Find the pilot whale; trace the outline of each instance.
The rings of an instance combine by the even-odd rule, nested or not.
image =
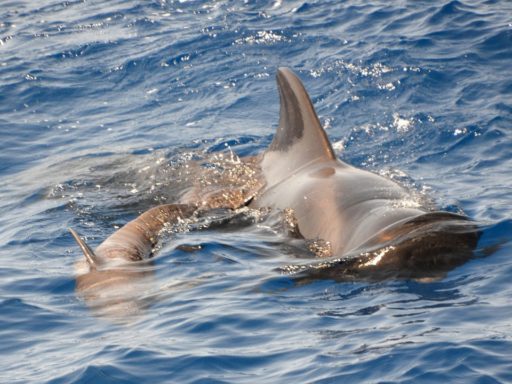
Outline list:
[[[479,235],[476,225],[466,216],[450,212],[436,211],[418,204],[410,204],[411,196],[402,186],[377,174],[354,167],[336,158],[331,144],[318,118],[312,103],[300,79],[286,67],[277,70],[276,79],[280,96],[280,115],[277,131],[269,147],[261,156],[259,160],[264,187],[258,191],[251,203],[251,207],[292,208],[301,234],[307,239],[319,238],[328,241],[334,261],[319,264],[316,269],[323,270],[309,273],[345,281],[348,277],[379,279],[394,277],[409,278],[425,277],[436,278],[443,277],[446,271],[464,263],[473,256],[472,250],[476,247]],[[299,269],[312,269],[309,263],[306,268]],[[287,268],[292,271],[298,268]]]
[[[215,205],[232,209],[244,206],[255,208],[291,209],[298,226],[298,233],[306,239],[324,241],[328,249],[327,258],[316,264],[309,263],[282,269],[289,272],[308,271],[308,276],[333,278],[337,280],[373,277],[377,279],[394,277],[405,278],[421,277],[428,271],[443,273],[467,261],[476,247],[479,233],[475,224],[464,215],[449,212],[433,211],[429,207],[407,204],[411,196],[403,187],[393,181],[368,171],[356,168],[336,158],[333,148],[318,118],[312,103],[300,79],[288,68],[279,68],[276,77],[280,98],[280,113],[277,131],[269,147],[263,154],[247,160],[256,165],[259,171],[251,188],[239,191],[229,202],[212,204],[211,195],[202,198],[199,190],[195,197],[184,196],[181,204],[168,204],[153,208],[127,224],[104,241],[97,249],[93,250],[71,229],[72,234],[86,256],[88,270],[77,278],[76,290],[89,305],[94,299],[123,285],[123,291],[138,290],[140,273],[130,269],[132,265],[150,259],[161,230],[167,226],[176,226],[203,210]],[[114,313],[122,312],[127,307],[140,308],[128,299],[118,299]]]

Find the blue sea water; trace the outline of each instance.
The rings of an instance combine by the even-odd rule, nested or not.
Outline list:
[[[250,383],[254,382],[487,383],[512,382],[512,64],[512,3],[500,1],[264,1],[2,0],[0,14],[0,382],[111,382]],[[73,264],[83,257],[67,228],[73,227],[94,247],[128,221],[154,205],[178,200],[184,185],[194,181],[194,160],[212,154],[256,155],[268,147],[277,126],[279,99],[273,75],[280,66],[290,67],[303,81],[339,157],[352,165],[388,176],[433,200],[442,209],[466,213],[482,226],[477,258],[450,272],[444,280],[427,283],[391,280],[378,283],[319,281],[300,287],[275,272],[276,266],[293,263],[284,238],[267,222],[178,234],[158,251],[154,262],[159,288],[170,292],[129,327],[112,324],[94,317],[74,291]],[[202,246],[190,254],[176,247],[183,244]]]

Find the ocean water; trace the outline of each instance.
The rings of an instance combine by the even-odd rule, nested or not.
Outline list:
[[[501,1],[192,1],[2,0],[0,10],[0,382],[110,382],[249,383],[255,382],[482,383],[512,383],[512,55],[512,3]],[[269,144],[277,126],[279,102],[274,76],[279,66],[290,67],[303,81],[339,157],[348,163],[386,176],[433,200],[443,210],[463,212],[478,222],[483,232],[475,258],[434,283],[392,280],[377,283],[320,281],[300,286],[274,270],[294,261],[288,238],[279,231],[280,215],[260,217],[241,216],[232,222],[170,236],[154,257],[154,290],[165,293],[128,326],[97,319],[75,294],[74,263],[84,257],[67,228],[75,228],[94,248],[127,221],[157,204],[175,201],[197,179],[201,165],[214,159],[261,154]]]

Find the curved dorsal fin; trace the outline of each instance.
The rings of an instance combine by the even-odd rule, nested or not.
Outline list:
[[[280,96],[280,113],[278,129],[268,151],[277,151],[286,152],[290,150],[302,150],[303,154],[304,162],[309,162],[318,158],[335,159],[334,152],[327,136],[318,118],[315,110],[306,90],[298,77],[290,69],[281,67],[277,70],[276,79]]]
[[[300,79],[290,70],[286,68],[279,68],[276,74],[276,80],[280,96],[280,114],[278,128],[273,140],[263,157],[261,165],[268,184],[274,184],[289,176],[302,167],[316,160],[334,161],[336,158],[331,144],[318,118],[312,103]]]
[[[94,252],[79,236],[73,229],[69,228],[70,231],[82,250],[86,258],[91,269],[97,269],[101,263],[100,259],[96,256]]]

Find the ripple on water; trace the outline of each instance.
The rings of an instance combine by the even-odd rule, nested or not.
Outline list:
[[[0,328],[3,365],[0,381],[49,382],[101,381],[251,382],[509,382],[511,297],[510,229],[510,172],[511,10],[507,2],[472,3],[461,1],[388,3],[271,1],[249,2],[97,1],[43,1],[3,2],[0,21]],[[304,257],[305,245],[286,237],[278,214],[238,216],[232,224],[211,224],[208,230],[169,235],[154,260],[160,295],[141,320],[123,328],[95,318],[74,292],[73,265],[82,256],[67,228],[76,228],[95,246],[122,225],[155,204],[174,201],[193,187],[202,168],[220,169],[218,154],[252,156],[267,148],[278,124],[278,96],[273,77],[278,66],[292,67],[304,82],[339,157],[349,163],[387,176],[450,212],[462,210],[483,225],[477,258],[449,273],[445,279],[424,284],[396,280],[377,283],[320,281],[302,285],[275,269]]]

